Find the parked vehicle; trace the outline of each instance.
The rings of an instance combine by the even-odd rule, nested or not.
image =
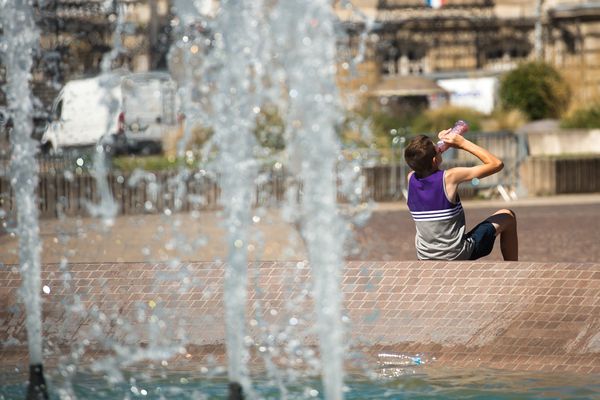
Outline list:
[[[168,73],[154,72],[132,74],[124,77],[121,84],[122,98],[122,109],[124,121],[124,132],[129,151],[137,153],[154,153],[161,152],[163,140],[168,132],[177,125],[176,106],[176,85]]]
[[[55,100],[52,110],[52,120],[48,125],[41,140],[44,149],[56,151],[60,149],[95,145],[100,142],[119,153],[129,152],[152,153],[161,151],[164,134],[176,124],[175,84],[167,73],[157,72],[148,73],[114,73],[86,79],[74,80],[67,82]]]
[[[39,142],[49,121],[49,114],[40,103],[39,105],[34,103],[33,111],[31,112],[32,122],[33,124],[31,134],[31,138]],[[0,152],[8,149],[10,141],[10,137],[13,131],[13,120],[7,108],[3,106],[0,106]]]

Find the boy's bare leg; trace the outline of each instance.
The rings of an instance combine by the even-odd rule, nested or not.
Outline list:
[[[505,261],[518,261],[518,245],[517,224],[516,215],[512,210],[506,209],[499,210],[486,220],[493,224],[496,230],[496,236],[500,235],[501,252]]]

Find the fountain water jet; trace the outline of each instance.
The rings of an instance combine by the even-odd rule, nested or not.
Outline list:
[[[25,304],[28,347],[29,347],[30,383],[27,392],[27,399],[48,399],[42,364],[43,360],[41,314],[41,274],[40,256],[41,250],[38,219],[38,204],[35,192],[38,183],[37,166],[35,155],[38,150],[37,142],[30,137],[33,127],[32,115],[33,107],[29,85],[31,74],[33,49],[38,45],[39,34],[34,21],[31,3],[27,0],[16,0],[11,4],[7,1],[0,2],[0,13],[2,17],[3,34],[2,53],[7,70],[7,79],[6,92],[14,124],[10,139],[12,151],[10,170],[12,187],[15,192],[17,211],[20,268],[22,279],[21,296]]]
[[[215,74],[215,90],[212,99],[213,113],[210,120],[215,132],[211,145],[219,150],[215,169],[219,175],[228,231],[229,256],[225,274],[225,292],[228,360],[231,396],[242,397],[241,388],[248,394],[252,393],[247,366],[248,352],[245,333],[245,317],[248,253],[248,231],[252,213],[252,196],[258,173],[258,163],[255,153],[259,147],[253,135],[257,110],[270,101],[278,103],[287,120],[288,152],[292,171],[302,183],[303,191],[299,220],[313,270],[318,326],[325,392],[327,399],[341,399],[343,380],[343,332],[340,314],[341,302],[339,283],[346,232],[337,210],[336,167],[339,148],[334,127],[340,120],[335,81],[335,39],[334,18],[330,3],[320,0],[305,2],[258,2],[229,0],[221,3],[221,12],[213,25],[215,29],[214,45],[207,63],[219,67]],[[110,220],[117,211],[112,207],[104,207],[102,201],[96,214]],[[106,171],[102,163],[95,168],[99,185]],[[284,43],[269,43],[264,33],[283,39]],[[272,69],[282,73],[275,77],[266,75]]]
[[[259,42],[256,20],[253,13],[262,6],[262,2],[238,1],[230,0],[221,2],[221,10],[214,23],[215,29],[214,46],[205,64],[219,66],[214,81],[216,88],[212,102],[213,110],[211,122],[214,132],[210,145],[218,150],[215,168],[219,177],[226,222],[228,254],[225,272],[224,293],[228,373],[230,384],[230,398],[240,398],[243,386],[244,392],[252,393],[247,368],[248,353],[245,342],[245,315],[247,295],[247,278],[249,227],[251,223],[252,199],[258,166],[253,153],[256,143],[252,131],[254,124],[254,109],[260,106],[260,77],[257,66],[260,61],[254,58]]]
[[[341,318],[341,303],[340,278],[343,259],[343,248],[346,232],[337,207],[336,165],[340,148],[334,129],[340,118],[337,90],[335,82],[336,42],[333,11],[330,2],[321,0],[309,1],[298,0],[278,3],[279,22],[276,26],[283,60],[283,67],[286,72],[290,97],[287,121],[291,130],[290,157],[303,186],[303,193],[301,205],[302,234],[306,244],[312,269],[320,353],[322,362],[322,376],[326,399],[343,399],[343,330]]]
[[[246,365],[247,351],[244,341],[248,253],[247,248],[252,193],[257,174],[257,161],[252,154],[257,145],[252,132],[257,114],[266,103],[276,103],[287,118],[288,152],[292,169],[303,186],[300,221],[313,272],[323,379],[327,399],[341,399],[343,382],[343,332],[341,318],[341,296],[339,286],[345,236],[344,224],[338,216],[335,168],[340,147],[333,128],[341,118],[335,81],[336,39],[332,6],[326,1],[258,2],[257,1],[223,1],[214,25],[214,49],[209,53],[206,70],[216,66],[215,90],[212,94],[212,122],[215,132],[212,143],[219,151],[216,167],[220,179],[229,235],[229,254],[225,274],[225,293],[228,365],[232,399],[240,383],[247,393],[250,388]]]

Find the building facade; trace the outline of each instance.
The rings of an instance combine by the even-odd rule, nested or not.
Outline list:
[[[600,80],[600,2],[569,0],[528,1],[524,0],[447,0],[441,8],[431,8],[422,0],[356,0],[354,10],[339,8],[339,14],[349,33],[347,41],[340,44],[351,53],[356,53],[359,46],[361,33],[370,22],[372,28],[367,42],[364,62],[358,67],[359,73],[352,78],[341,79],[341,86],[348,91],[355,91],[365,85],[376,90],[383,83],[389,86],[390,80],[408,76],[421,76],[437,81],[450,78],[485,77],[498,76],[524,61],[542,59],[558,68],[571,84],[576,103],[590,102],[597,97]]]

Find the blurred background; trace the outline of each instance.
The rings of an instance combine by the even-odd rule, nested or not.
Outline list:
[[[362,187],[356,192],[361,203],[403,200],[407,170],[402,159],[403,147],[410,137],[421,133],[433,135],[462,118],[470,124],[469,137],[502,158],[506,166],[502,173],[460,188],[462,198],[514,200],[543,195],[600,193],[600,2],[571,0],[358,0],[333,2],[338,29],[336,82],[341,95],[344,119],[336,126],[344,157],[361,171]],[[44,224],[55,224],[69,217],[89,217],[89,203],[100,199],[93,174],[94,149],[104,132],[96,132],[90,126],[114,126],[107,181],[122,216],[159,215],[177,210],[187,212],[218,211],[220,188],[203,164],[213,131],[203,118],[210,95],[210,67],[203,64],[212,50],[214,36],[209,23],[219,9],[219,1],[135,0],[49,0],[36,2],[35,15],[41,41],[35,52],[31,86],[35,98],[32,137],[41,143],[38,158],[40,214]],[[257,185],[255,205],[280,205],[290,184],[283,155],[286,151],[285,121],[279,108],[266,105],[257,112],[254,134],[268,173]],[[11,119],[4,90],[7,69],[0,64],[0,233],[11,234],[15,224],[15,205],[9,175]],[[104,107],[96,94],[103,58],[112,51],[109,69],[119,78],[115,88],[121,103],[117,114],[91,121]],[[183,203],[178,203],[172,177],[181,175],[182,167],[191,171]],[[469,155],[450,150],[445,156],[446,166],[471,165],[478,161]],[[115,231],[108,240],[127,248],[125,231]],[[284,257],[278,249],[270,257]],[[15,260],[15,251],[6,261]]]

